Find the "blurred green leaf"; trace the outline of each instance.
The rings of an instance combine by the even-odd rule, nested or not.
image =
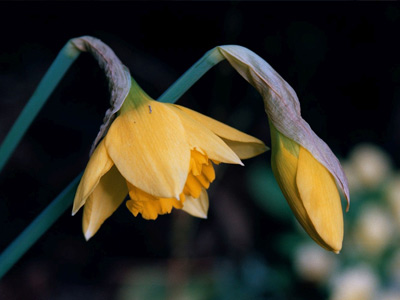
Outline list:
[[[160,299],[165,299],[166,295],[166,277],[165,270],[161,268],[155,267],[143,267],[141,268],[133,269],[131,273],[126,276],[124,285],[122,285],[118,293],[118,300],[151,299],[155,300]]]
[[[297,248],[301,243],[305,239],[310,239],[308,235],[304,232],[304,234],[299,234],[299,232],[295,232],[297,233],[291,233],[283,234],[277,239],[276,244],[277,249],[279,249],[280,253],[284,256],[290,259],[294,257],[295,252]]]

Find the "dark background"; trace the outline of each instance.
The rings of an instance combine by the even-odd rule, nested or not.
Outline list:
[[[249,48],[265,59],[296,91],[300,99],[303,117],[339,157],[345,157],[353,146],[361,142],[371,142],[382,146],[393,158],[396,165],[400,164],[400,134],[400,67],[398,35],[400,27],[400,5],[396,3],[234,2],[207,2],[133,3],[86,2],[82,3],[0,3],[0,140],[3,139],[58,52],[70,38],[85,35],[95,36],[109,45],[148,94],[156,98],[207,51],[217,45],[236,44]],[[86,243],[81,232],[81,214],[72,218],[68,212],[45,234],[5,277],[0,285],[0,293],[7,299],[112,299],[128,266],[168,262],[177,257],[191,257],[193,266],[206,269],[216,256],[238,262],[249,253],[258,252],[271,264],[291,265],[273,245],[274,238],[284,231],[292,230],[291,225],[264,215],[250,198],[245,184],[247,168],[227,167],[222,178],[210,190],[210,218],[206,221],[190,221],[178,214],[160,217],[155,223],[133,218],[123,206],[105,224],[92,240]],[[86,165],[89,151],[108,105],[109,95],[104,75],[90,55],[83,53],[68,72],[36,119],[0,176],[0,249],[4,249]],[[260,97],[225,61],[209,72],[182,97],[180,103],[255,135],[269,145],[269,129]],[[318,298],[322,292],[303,284],[294,291],[276,291],[264,295],[266,299],[298,299],[305,295]],[[176,226],[190,229],[189,240],[183,245],[176,242]],[[245,164],[269,164],[269,153]]]

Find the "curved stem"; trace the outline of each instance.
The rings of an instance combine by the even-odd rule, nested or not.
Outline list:
[[[62,48],[62,49],[42,79],[37,88],[22,111],[7,135],[0,147],[0,173],[8,160],[32,122],[46,102],[48,98],[64,75],[69,68],[79,55],[80,51],[69,42]]]
[[[220,53],[216,47],[210,50],[201,58],[165,91],[157,100],[161,102],[168,103],[174,103],[195,83],[210,69],[221,61],[225,59]]]

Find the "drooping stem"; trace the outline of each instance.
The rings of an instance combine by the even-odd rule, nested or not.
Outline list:
[[[22,111],[7,135],[0,147],[0,173],[8,160],[30,125],[37,115],[66,72],[79,55],[80,51],[68,42],[62,49],[42,79],[37,88]]]
[[[225,59],[220,53],[216,47],[210,50],[199,60],[190,68],[163,93],[157,100],[161,102],[168,103],[174,103],[195,83],[209,70],[221,61]]]
[[[0,171],[35,117],[49,96],[74,60],[79,56],[79,51],[68,43],[61,51],[40,83],[37,89],[10,131],[7,136],[0,149]],[[69,184],[59,196],[55,198],[41,214],[9,245],[0,256],[0,279],[52,225],[67,209],[72,203],[81,175],[79,175]],[[159,97],[158,101],[166,103],[174,103],[196,82],[210,69],[225,58],[214,48],[208,52],[176,81],[170,88]]]

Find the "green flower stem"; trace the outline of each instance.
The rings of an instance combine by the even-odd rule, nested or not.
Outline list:
[[[220,53],[216,47],[210,50],[188,70],[173,84],[156,100],[166,103],[174,103],[195,83],[210,69],[221,61],[225,59]]]
[[[12,128],[7,136],[0,149],[0,170],[37,114],[59,81],[73,62],[79,55],[80,52],[68,43],[61,51],[40,83],[37,89]],[[80,179],[82,174],[74,179],[64,190],[59,196],[55,198],[43,212],[11,243],[0,256],[0,278],[2,278],[5,274],[22,256],[48,229],[66,210],[72,203]],[[198,80],[211,68],[224,59],[217,49],[215,48],[208,52],[176,81],[170,88],[159,97],[158,101],[169,103],[174,103]],[[3,158],[4,154],[8,157]]]
[[[27,103],[7,135],[0,147],[0,173],[1,171],[23,136],[36,116],[68,69],[79,55],[80,51],[68,42],[59,53],[58,55],[39,84],[36,90]]]
[[[70,206],[80,179],[82,174],[74,179],[51,203],[6,249],[0,256],[0,278],[16,263],[27,250],[31,247],[66,210]]]

